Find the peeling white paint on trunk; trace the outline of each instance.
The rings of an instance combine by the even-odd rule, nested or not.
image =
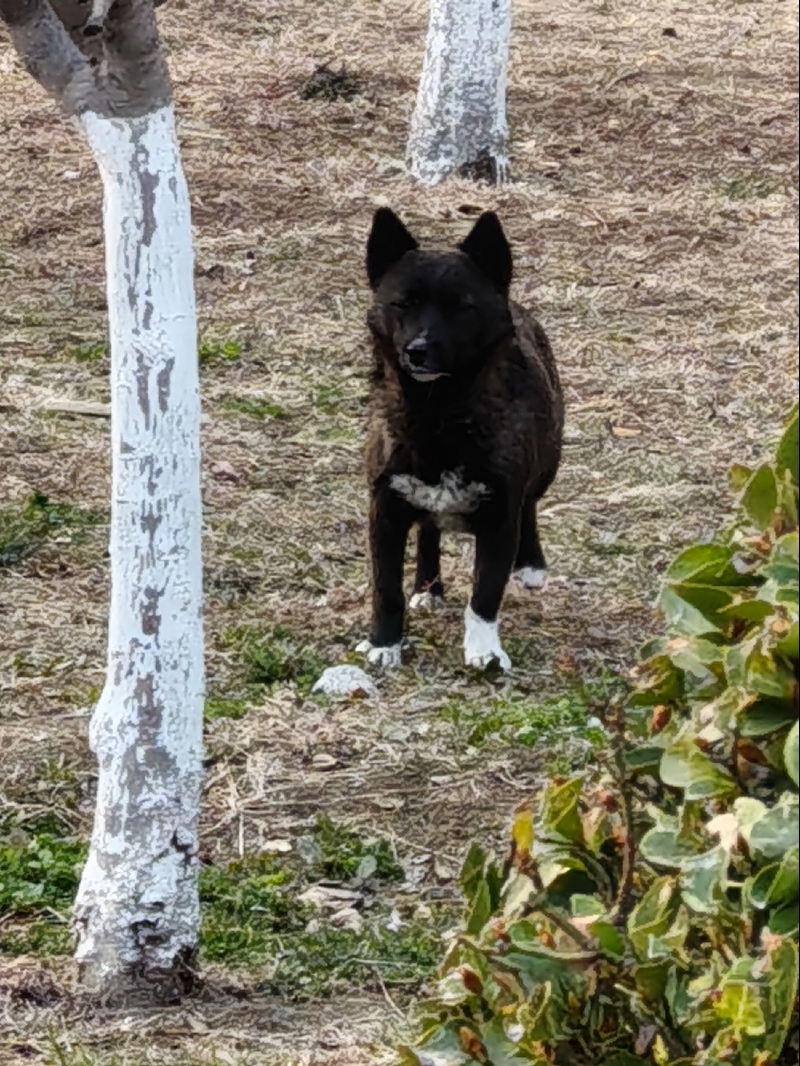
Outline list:
[[[79,117],[102,175],[111,356],[112,436],[111,598],[107,681],[91,722],[90,739],[100,765],[97,804],[91,847],[75,903],[76,954],[88,984],[108,990],[125,974],[177,975],[196,949],[199,926],[197,882],[197,828],[202,765],[203,668],[200,465],[199,436],[200,416],[190,210],[170,106],[138,118],[107,118],[88,111]]]
[[[431,0],[424,64],[407,147],[407,161],[411,174],[420,181],[431,184],[439,182],[463,165],[483,159],[491,160],[497,180],[502,181],[508,177],[506,102],[506,87],[511,16],[511,0]]]

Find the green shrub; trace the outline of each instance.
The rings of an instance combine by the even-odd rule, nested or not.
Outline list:
[[[670,566],[660,598],[668,634],[647,646],[626,708],[610,706],[605,716],[609,747],[592,773],[570,779],[556,778],[513,821],[511,851],[502,866],[474,845],[461,875],[468,917],[446,953],[433,999],[422,1008],[422,1036],[416,1048],[403,1048],[404,1062],[418,1066],[523,1066],[772,1066],[798,1063],[798,418],[796,408],[772,461],[753,471],[735,467],[731,478],[741,497],[741,519],[724,541],[690,547]]]

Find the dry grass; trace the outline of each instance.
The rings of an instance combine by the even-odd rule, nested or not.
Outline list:
[[[440,619],[412,619],[415,660],[383,685],[380,710],[316,705],[293,690],[275,691],[240,720],[211,723],[203,842],[209,857],[226,857],[302,830],[318,811],[390,834],[401,854],[428,854],[455,868],[469,835],[497,836],[512,805],[549,764],[546,752],[493,745],[477,750],[436,709],[456,697],[482,703],[524,692],[556,692],[624,663],[654,623],[651,605],[660,570],[682,543],[715,532],[729,511],[724,471],[732,460],[751,462],[768,447],[796,385],[796,4],[702,4],[670,12],[649,3],[517,1],[509,98],[514,182],[499,190],[454,181],[432,191],[414,187],[402,173],[403,146],[421,59],[425,19],[423,0],[388,7],[363,0],[221,4],[175,0],[162,11],[196,227],[198,309],[204,339],[241,344],[239,358],[209,357],[203,368],[208,657],[211,694],[230,695],[241,670],[226,634],[233,626],[283,624],[328,662],[343,661],[366,625],[365,497],[360,464],[368,356],[362,324],[368,298],[362,274],[362,245],[374,206],[389,202],[422,238],[452,245],[482,207],[498,209],[516,248],[516,298],[535,305],[560,359],[569,404],[566,459],[541,523],[552,583],[540,598],[510,594],[503,629],[517,650],[515,675],[503,682],[471,678],[459,666],[460,617],[469,575],[468,547],[453,539],[444,558],[452,604]],[[87,149],[2,45],[0,56],[0,292],[0,507],[15,506],[35,491],[94,510],[108,508],[107,424],[103,419],[41,413],[50,399],[107,401],[107,364],[76,356],[106,336],[98,180]],[[225,978],[191,1009],[144,1017],[103,1014],[72,997],[66,963],[51,977],[34,960],[0,963],[0,1047],[5,1063],[377,1064],[387,1062],[393,1011],[380,992],[306,1009],[235,999]],[[54,542],[0,576],[0,732],[4,754],[1,801],[25,818],[52,807],[81,832],[90,824],[92,764],[86,748],[86,711],[102,679],[108,574],[101,530],[76,546]],[[338,69],[345,60],[361,89],[351,100],[302,99],[300,86],[321,62]],[[313,761],[322,752],[336,762],[324,772]]]

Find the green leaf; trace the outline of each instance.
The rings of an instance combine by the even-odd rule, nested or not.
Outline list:
[[[720,846],[685,861],[682,866],[681,888],[684,901],[695,913],[714,914],[719,910],[727,885],[727,876],[729,857],[727,850]]]
[[[624,937],[612,922],[604,920],[599,920],[589,924],[586,929],[597,941],[604,953],[614,959],[622,960],[626,953],[626,943]]]
[[[640,959],[647,959],[651,936],[659,937],[668,931],[677,911],[676,883],[672,877],[665,877],[657,880],[652,884],[630,915],[627,926],[628,936]]]
[[[474,994],[466,988],[461,971],[457,969],[449,972],[437,982],[436,989],[438,1001],[447,1006],[457,1006],[473,998]]]
[[[775,582],[779,587],[796,590],[799,582],[798,573],[798,530],[781,536],[774,545],[768,561],[761,567],[760,572],[764,577]]]
[[[733,601],[727,606],[720,609],[718,613],[720,619],[726,621],[740,620],[745,622],[760,623],[772,613],[772,605],[764,600],[744,597],[740,594],[734,597]]]
[[[572,917],[600,917],[606,913],[606,906],[597,896],[579,893],[575,893],[569,900]]]
[[[549,782],[544,794],[540,816],[542,828],[545,836],[554,840],[577,844],[584,844],[583,829],[578,804],[584,778],[579,777],[562,783]]]
[[[798,824],[798,796],[786,792],[777,805],[769,810],[751,826],[748,839],[749,849],[767,859],[781,859],[790,849],[798,846],[800,835]]]
[[[778,699],[791,700],[794,692],[795,680],[793,671],[785,664],[771,655],[764,652],[757,647],[748,657],[746,665],[745,678],[745,686],[761,695]]]
[[[744,1036],[762,1036],[766,1030],[766,1023],[757,991],[748,982],[730,981],[723,986],[720,999],[715,1006],[715,1012],[718,1017],[730,1023],[738,1042]]]
[[[667,570],[666,579],[673,584],[681,584],[688,583],[705,586],[732,585],[741,585],[750,583],[748,577],[739,573],[733,566],[734,551],[731,547],[715,544],[699,544],[683,551]]]
[[[728,470],[728,482],[731,489],[737,495],[741,493],[752,476],[753,469],[740,464],[735,464]]]
[[[437,1025],[428,1032],[417,1049],[405,1046],[399,1049],[406,1057],[404,1066],[407,1062],[411,1066],[474,1066],[474,1059],[463,1050],[459,1039],[457,1023],[451,1022],[445,1025]]]
[[[719,626],[710,620],[699,610],[684,599],[670,586],[666,586],[662,589],[659,599],[659,606],[669,627],[679,634],[690,637],[719,632]]]
[[[660,766],[660,775],[663,782],[672,787],[683,789],[687,801],[701,800],[727,795],[736,790],[736,783],[729,773],[706,757],[695,745],[690,732],[684,732],[671,747],[664,752]]]
[[[482,1030],[481,1034],[491,1066],[524,1066],[531,1063],[531,1056],[520,1050],[518,1045],[511,1040],[504,1029],[501,1017],[495,1017],[490,1026]]]
[[[796,720],[797,714],[795,709],[789,701],[765,698],[759,700],[741,713],[738,720],[738,732],[743,737],[751,737],[764,736],[783,729]]]
[[[745,487],[742,498],[742,504],[747,515],[755,527],[760,531],[766,530],[771,526],[778,503],[778,488],[775,473],[771,465],[765,464],[756,470]]]
[[[669,820],[674,824],[670,825],[665,818],[661,823],[646,832],[640,841],[640,850],[643,857],[654,865],[675,869],[680,869],[686,861],[698,855],[698,849],[695,842],[683,835],[676,819]]]
[[[482,881],[487,860],[487,853],[474,842],[470,848],[463,865],[460,877],[461,888],[468,901],[472,900]]]
[[[786,941],[770,953],[771,969],[769,980],[770,1025],[763,1041],[763,1050],[769,1054],[773,1061],[777,1061],[782,1050],[792,1023],[798,991],[798,946],[796,942]]]
[[[800,656],[800,624],[795,620],[791,625],[789,632],[782,638],[776,646],[776,651],[787,658],[796,662]]]
[[[800,886],[800,859],[798,855],[798,848],[794,847],[786,854],[780,863],[774,863],[760,870],[753,880],[748,892],[750,900],[757,909],[783,905],[796,900]]]
[[[786,740],[784,751],[784,759],[787,772],[790,778],[794,781],[795,785],[799,785],[798,778],[800,776],[798,744],[798,722],[796,721],[789,733]]]
[[[565,851],[548,851],[541,854],[537,861],[538,871],[542,884],[553,892],[565,891],[570,895],[575,891],[584,891],[591,890],[594,886],[586,866],[581,860]]]
[[[631,772],[653,772],[657,770],[663,753],[663,748],[653,745],[647,745],[630,750],[625,752],[625,766]]]
[[[782,437],[778,445],[776,455],[776,464],[779,471],[788,471],[796,488],[800,480],[798,469],[800,446],[800,435],[798,429],[798,406],[795,406],[790,416]]]
[[[770,932],[780,936],[793,936],[796,940],[800,923],[800,907],[797,902],[793,902],[771,912],[768,924]]]
[[[472,905],[467,918],[465,929],[467,935],[473,936],[479,934],[487,923],[492,913],[490,888],[485,880],[481,880],[473,896]]]
[[[633,971],[634,982],[645,1000],[652,1004],[660,1007],[664,1000],[671,964],[664,961],[642,963],[636,966]]]
[[[744,796],[736,799],[733,805],[733,811],[737,820],[740,833],[749,846],[750,835],[755,824],[765,816],[768,810],[767,806],[756,798]]]

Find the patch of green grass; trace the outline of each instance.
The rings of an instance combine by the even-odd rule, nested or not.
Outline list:
[[[598,555],[607,557],[626,556],[635,556],[640,554],[642,549],[622,539],[605,542],[594,538],[587,546],[592,552]]]
[[[394,932],[386,928],[386,908],[367,909],[361,929],[333,929],[323,913],[297,900],[303,886],[297,875],[290,871],[285,858],[252,855],[223,866],[203,868],[199,877],[203,919],[202,930],[202,953],[207,960],[219,961],[233,967],[268,967],[268,976],[259,983],[258,990],[294,998],[328,995],[350,986],[364,987],[376,982],[376,971],[385,984],[415,989],[434,972],[442,948],[441,933],[445,925],[452,923],[452,914],[408,921]]]
[[[12,954],[29,953],[56,954],[68,952],[71,938],[65,917],[72,904],[87,851],[85,843],[73,839],[42,833],[30,837],[16,829],[5,843],[0,844],[0,913],[8,919],[0,928],[0,951]]]
[[[259,397],[230,395],[223,398],[220,402],[220,406],[223,410],[236,413],[251,418],[262,421],[268,419],[284,419],[289,417],[287,410],[279,404],[265,398]]]
[[[314,390],[313,399],[315,408],[321,413],[330,415],[339,413],[342,409],[345,399],[341,393],[336,387],[327,385],[321,385]]]
[[[343,425],[331,425],[316,428],[313,437],[315,441],[344,444],[349,444],[358,440],[358,434],[352,429]]]
[[[241,698],[210,697],[205,700],[204,711],[205,718],[211,721],[224,718],[239,720],[246,714],[248,707],[248,700]]]
[[[0,913],[24,915],[34,913],[46,907],[61,911],[71,906],[87,851],[85,843],[69,838],[59,838],[45,833],[26,839],[0,844]]]
[[[0,568],[12,566],[38,551],[49,538],[55,536],[66,539],[73,543],[81,543],[90,528],[103,524],[108,520],[102,513],[72,504],[52,502],[44,493],[33,492],[21,506],[0,509]]]
[[[293,682],[304,688],[310,687],[328,664],[315,646],[295,634],[289,627],[279,625],[266,633],[252,626],[245,626],[227,631],[224,638],[226,646],[239,658],[243,667],[245,684],[271,686],[279,683]]]
[[[385,880],[398,880],[404,876],[404,871],[397,861],[390,843],[383,837],[365,839],[351,828],[336,825],[329,817],[320,814],[313,832],[314,841],[320,850],[319,872],[325,879],[348,880],[364,874],[365,868],[370,870],[369,876]]]
[[[294,879],[291,873],[274,857],[261,855],[240,858],[224,866],[206,866],[200,872],[200,898],[203,909],[202,945],[207,958],[234,964],[252,963],[263,959],[268,939],[275,934],[301,931],[311,916],[309,908],[297,901],[297,891],[291,891]]]
[[[775,185],[765,177],[754,173],[749,173],[736,176],[729,179],[722,179],[720,183],[721,193],[731,199],[742,199],[765,198],[773,194],[776,190]]]
[[[450,701],[440,709],[440,715],[465,735],[466,742],[472,747],[479,747],[491,740],[530,746],[551,745],[555,756],[560,753],[565,742],[572,738],[587,741],[593,745],[603,743],[604,735],[594,722],[600,704],[606,703],[619,685],[614,679],[581,686],[566,694],[541,700],[526,694],[512,695],[494,698],[485,703],[468,698]],[[510,639],[506,644],[511,653],[513,643]]]
[[[455,919],[450,907],[447,921],[413,921],[394,932],[385,927],[386,915],[369,917],[361,931],[342,930],[320,925],[291,938],[284,938],[273,955],[274,969],[270,976],[258,984],[255,990],[295,999],[330,995],[345,991],[348,987],[378,991],[380,986],[397,988],[413,993],[433,977],[443,950],[442,932]]]
[[[94,342],[84,342],[69,347],[66,351],[66,356],[81,364],[98,364],[108,357],[109,351],[109,347],[107,341],[96,341]]]
[[[73,938],[65,914],[63,921],[53,915],[32,921],[4,923],[0,928],[0,954],[12,956],[27,954],[44,956],[63,955],[71,954],[73,947]]]
[[[244,347],[240,341],[232,338],[227,339],[203,338],[198,341],[198,356],[201,366],[213,362],[232,362],[238,360],[242,353]]]

